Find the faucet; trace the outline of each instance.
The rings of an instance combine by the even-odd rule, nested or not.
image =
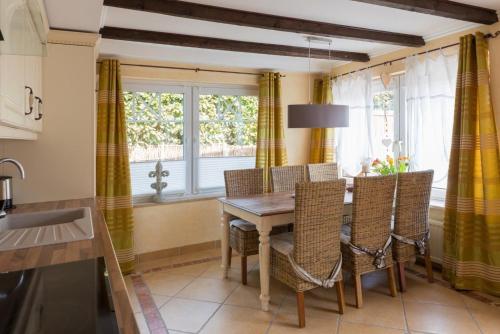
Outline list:
[[[4,218],[6,216],[5,207],[8,200],[12,198],[12,191],[11,187],[10,178],[5,178],[0,181],[0,200],[1,204],[0,213],[0,218]],[[21,179],[25,179],[25,172],[23,167],[20,162],[14,159],[10,158],[2,158],[0,161],[0,165],[4,163],[10,163],[14,164],[17,168],[20,174]]]

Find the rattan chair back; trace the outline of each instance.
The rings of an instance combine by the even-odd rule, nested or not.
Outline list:
[[[431,192],[434,172],[431,170],[423,171],[403,173],[398,174],[396,196],[396,205],[394,219],[394,233],[401,236],[414,240],[420,240],[428,231],[428,218]],[[393,247],[394,254],[396,258],[403,257],[408,257],[415,254],[415,246],[393,240],[395,247]]]
[[[229,170],[224,171],[225,188],[227,197],[233,197],[255,195],[264,193],[263,180],[263,168],[254,168],[252,169]]]
[[[324,278],[328,277],[339,258],[341,252],[340,247],[340,238],[344,205],[345,187],[345,180],[309,183],[300,183],[296,185],[295,196],[295,219],[293,235],[294,239],[294,251],[293,256],[298,265],[314,276]]]
[[[365,247],[369,249],[379,249],[384,246],[391,233],[391,223],[395,189],[396,183],[396,175],[388,176],[360,177],[354,177],[353,201],[352,210],[352,220],[351,243],[359,247]]]
[[[271,188],[273,192],[279,192],[294,191],[297,183],[301,183],[305,181],[305,166],[301,165],[297,165],[293,166],[286,166],[272,167],[270,168],[271,184]]]
[[[307,179],[311,182],[329,181],[333,181],[338,179],[338,170],[337,163],[320,163],[316,164],[308,164],[306,170]]]

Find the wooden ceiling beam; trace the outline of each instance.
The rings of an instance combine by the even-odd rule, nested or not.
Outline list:
[[[102,38],[120,40],[159,44],[198,48],[239,52],[263,54],[294,57],[302,57],[307,58],[309,55],[309,48],[301,47],[261,43],[240,41],[187,35],[121,28],[104,26],[100,31]],[[330,51],[326,49],[311,49],[311,58],[361,62],[366,62],[370,60],[368,54],[335,50]]]
[[[354,1],[377,5],[409,11],[438,16],[471,22],[490,25],[498,22],[498,16],[495,10],[447,0],[354,0]]]
[[[253,12],[174,0],[104,0],[104,5],[109,6],[186,18],[265,29],[336,38],[342,38],[406,46],[415,47],[424,46],[425,42],[421,36],[354,27],[274,15]]]

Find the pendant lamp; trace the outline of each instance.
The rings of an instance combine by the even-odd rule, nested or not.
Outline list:
[[[314,104],[310,102],[308,104],[296,104],[288,106],[288,128],[328,128],[349,127],[349,108],[347,105],[327,104]],[[330,53],[331,40],[315,37],[308,37],[307,39],[309,43],[309,81],[308,88],[310,101],[311,101],[311,91],[310,87],[311,79],[311,41],[319,41],[323,42],[327,41],[329,45],[329,51]]]

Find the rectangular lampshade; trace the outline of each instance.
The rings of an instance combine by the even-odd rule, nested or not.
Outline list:
[[[324,104],[297,104],[288,106],[288,128],[328,128],[349,127],[349,107],[346,105]]]

